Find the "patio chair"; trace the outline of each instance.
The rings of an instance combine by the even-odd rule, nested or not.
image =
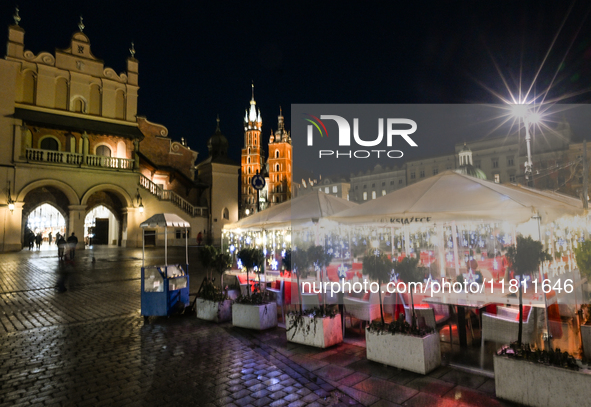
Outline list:
[[[485,312],[482,313],[482,320],[481,343],[483,349],[486,340],[508,344],[518,339],[519,313],[519,308],[497,307],[497,313],[496,315]],[[529,343],[535,341],[535,307],[528,311],[527,315],[523,321],[522,334],[522,342]],[[524,307],[524,316],[526,311],[526,307]]]
[[[344,309],[345,313],[349,315],[350,321],[353,316],[360,321],[360,326],[364,320],[371,323],[374,319],[380,318],[380,314],[379,293],[369,293],[368,299],[357,298],[346,296],[343,297]]]
[[[418,319],[423,317],[425,321],[425,325],[432,328],[436,331],[442,326],[446,324],[449,325],[450,339],[451,344],[451,338],[452,328],[449,310],[449,306],[440,304],[432,304],[434,305],[415,303],[415,314]],[[410,325],[412,322],[412,308],[410,304],[407,305],[408,297],[407,297],[405,302],[404,294],[399,296],[405,311],[405,319]],[[420,297],[416,298],[420,300]]]
[[[267,288],[267,291],[271,293],[275,296],[275,301],[278,307],[281,307],[282,313],[282,320],[284,324],[285,322],[285,285],[284,280],[279,280],[280,284],[279,283],[279,288]]]

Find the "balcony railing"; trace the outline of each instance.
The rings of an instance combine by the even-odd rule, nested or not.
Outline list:
[[[91,155],[84,156],[80,154],[68,152],[45,150],[28,148],[26,151],[26,158],[28,162],[64,164],[82,166],[82,165],[95,168],[99,168],[125,170],[132,170],[134,163],[133,159],[111,157]]]
[[[154,183],[148,178],[141,174],[140,175],[140,186],[149,191],[152,195],[156,196],[159,200],[168,201],[180,208],[186,213],[193,217],[208,217],[208,209],[205,207],[200,207],[194,206],[187,201],[175,192],[171,190],[164,190],[161,186]]]

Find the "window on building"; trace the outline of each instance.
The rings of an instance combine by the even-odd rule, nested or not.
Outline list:
[[[410,173],[410,179],[415,179],[416,177],[415,173],[414,171]]]
[[[338,187],[337,186],[333,186],[332,188],[332,192],[335,193],[339,192],[338,191]]]
[[[425,172],[426,171],[422,170],[420,172],[420,178],[424,178],[425,176]]]
[[[349,194],[347,194],[347,198],[346,196],[347,201],[349,201]]]
[[[329,193],[329,187],[325,187],[325,193]]]
[[[497,158],[493,158],[495,159],[492,159],[492,168],[499,168],[499,160]]]
[[[175,235],[176,239],[189,239],[190,237],[190,229],[176,229],[175,231]]]
[[[512,175],[509,175],[509,181],[512,183],[516,183],[516,177],[513,173]]]
[[[387,184],[384,182],[382,182],[382,186],[385,186]]]
[[[58,149],[59,149],[57,140],[52,137],[47,137],[42,140],[40,144],[40,148],[44,150],[58,151]]]
[[[363,199],[364,201],[367,200],[367,192],[363,192]]]
[[[391,186],[395,185],[394,184],[394,180],[391,180],[390,183]]]
[[[372,199],[376,199],[376,191],[372,191]]]
[[[494,174],[494,181],[495,183],[499,183],[501,182],[500,179],[500,174],[496,173],[498,174]]]
[[[382,190],[382,196],[385,196],[386,194],[386,190]]]
[[[224,208],[222,212],[222,218],[228,220],[229,220],[229,210],[226,208]]]
[[[398,184],[402,184],[402,179],[399,179],[399,180]]]
[[[363,185],[363,189],[367,189],[367,185]]]
[[[507,166],[514,166],[514,157],[512,156],[508,157],[507,158]]]
[[[280,165],[278,164],[276,164],[276,171],[279,172],[280,170]]]
[[[438,173],[438,168],[433,168],[433,175],[437,175]]]
[[[279,150],[276,150],[275,153],[275,158],[279,158]]]
[[[111,157],[111,150],[108,146],[102,145],[101,145],[96,148],[96,155],[100,156]]]
[[[375,186],[375,183],[372,183],[372,188],[376,187]]]

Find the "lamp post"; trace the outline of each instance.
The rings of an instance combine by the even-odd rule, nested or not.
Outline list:
[[[11,181],[8,181],[8,188],[7,201],[8,207],[12,215],[15,207],[15,203],[14,201],[11,197]]]
[[[144,207],[143,202],[141,196],[139,192],[139,188],[137,188],[137,193],[136,197],[139,210],[140,213],[143,213],[144,211]]]
[[[525,104],[515,104],[512,108],[513,116],[519,119],[523,120],[526,133],[525,139],[527,150],[527,160],[525,163],[525,176],[528,186],[533,186],[533,173],[532,166],[533,168],[531,149],[531,138],[530,127],[540,121],[540,115],[535,111],[531,111],[529,105]]]

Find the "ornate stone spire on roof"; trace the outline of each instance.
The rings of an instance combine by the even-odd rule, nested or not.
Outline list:
[[[135,58],[136,51],[134,46],[134,42],[132,40],[131,44],[131,48],[129,50],[131,57],[131,58]]]
[[[82,31],[83,33],[83,31],[85,27],[85,25],[83,23],[83,18],[84,17],[80,16],[80,21],[79,19],[78,27],[81,33]]]
[[[18,6],[16,7],[15,8],[15,15],[14,13],[13,17],[15,24],[16,25],[18,26],[21,20],[21,18],[19,14],[19,10]]]

